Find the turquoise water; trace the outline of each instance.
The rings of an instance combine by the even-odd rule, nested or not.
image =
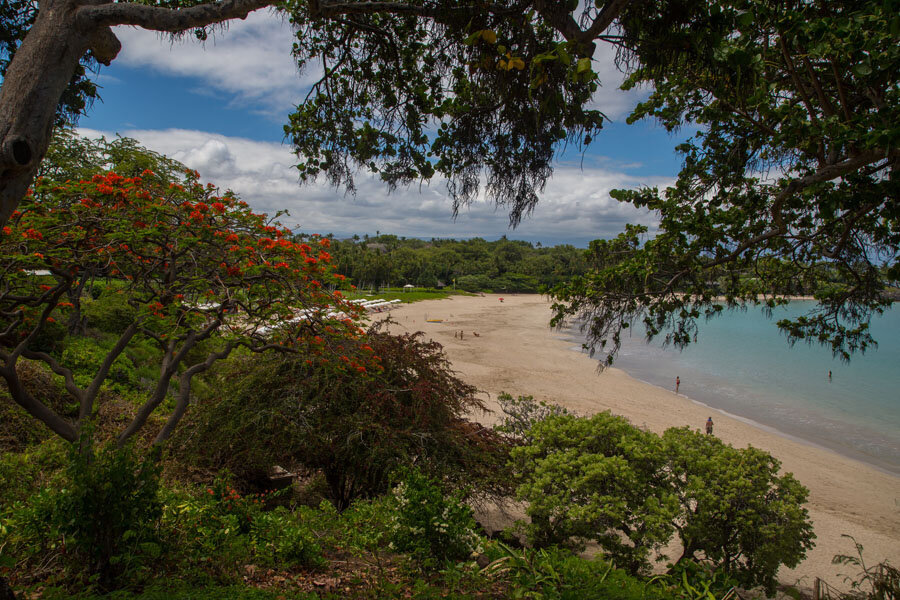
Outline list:
[[[803,314],[815,305],[810,302],[793,302],[787,307],[778,309],[770,320],[759,309],[729,312],[710,321],[701,323],[698,341],[682,351],[661,347],[659,343],[646,344],[640,337],[625,338],[615,365],[636,378],[672,390],[677,375],[681,380],[680,393],[709,406],[772,428],[782,433],[822,446],[896,474],[900,474],[900,310],[893,308],[872,320],[871,331],[879,346],[852,357],[849,364],[832,357],[829,348],[800,344],[790,347],[774,323],[781,318]]]

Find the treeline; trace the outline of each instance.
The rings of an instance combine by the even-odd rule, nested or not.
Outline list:
[[[360,288],[411,285],[435,288],[455,288],[470,292],[537,293],[543,288],[554,286],[586,271],[587,263],[584,250],[568,245],[545,247],[525,241],[509,240],[505,236],[493,242],[478,238],[465,240],[443,239],[424,240],[384,234],[332,241],[332,252],[338,273],[345,276]]]

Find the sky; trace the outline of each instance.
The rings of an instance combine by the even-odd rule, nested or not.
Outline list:
[[[114,29],[124,48],[112,65],[101,70],[96,80],[102,97],[78,123],[82,135],[128,136],[199,171],[203,179],[233,190],[259,212],[289,211],[281,222],[307,233],[332,233],[338,237],[382,233],[424,238],[510,237],[548,245],[566,243],[584,247],[592,239],[614,237],[628,223],[655,224],[655,216],[621,204],[608,196],[611,189],[671,185],[681,164],[673,148],[681,141],[652,121],[627,126],[624,121],[631,109],[648,94],[646,90],[618,91],[623,76],[614,68],[611,51],[600,46],[593,65],[602,83],[592,102],[612,119],[583,156],[569,153],[557,163],[534,213],[513,230],[509,228],[507,213],[485,201],[475,202],[453,218],[452,207],[444,182],[438,179],[389,192],[385,185],[362,172],[356,179],[357,191],[353,196],[322,183],[300,185],[290,144],[284,143],[283,123],[313,82],[314,73],[299,74],[291,55],[293,36],[289,25],[278,15],[258,10],[243,21],[234,21],[203,43],[191,38],[175,42],[151,32],[126,26]]]

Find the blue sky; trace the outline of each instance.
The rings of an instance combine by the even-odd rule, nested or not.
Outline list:
[[[333,233],[341,237],[378,231],[410,237],[507,237],[551,244],[568,243],[584,247],[590,239],[614,236],[629,222],[653,225],[655,218],[609,198],[609,189],[647,185],[664,186],[673,182],[681,161],[673,150],[679,140],[651,121],[628,126],[624,118],[647,91],[620,92],[621,75],[612,66],[612,56],[604,47],[597,51],[595,66],[603,84],[593,102],[613,119],[584,156],[569,152],[558,164],[534,214],[514,230],[509,230],[507,215],[487,202],[476,202],[454,219],[442,180],[389,193],[381,183],[361,173],[355,197],[324,185],[299,185],[290,146],[283,144],[283,123],[310,84],[314,74],[298,74],[290,54],[293,38],[289,26],[276,16],[261,10],[215,34],[205,45],[191,39],[175,42],[136,28],[116,28],[124,50],[98,77],[102,98],[79,123],[84,135],[127,135],[198,170],[205,179],[234,190],[258,210],[271,213],[286,208],[291,215],[282,221],[307,232]]]

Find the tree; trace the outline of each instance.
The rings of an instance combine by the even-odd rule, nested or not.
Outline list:
[[[193,31],[203,39],[208,27],[268,6],[288,11],[298,33],[297,56],[301,65],[311,61],[324,66],[324,76],[309,100],[291,119],[289,132],[305,158],[300,172],[307,178],[323,171],[335,182],[350,183],[344,144],[355,147],[353,160],[367,164],[386,163],[380,170],[391,184],[439,172],[451,174],[453,195],[465,200],[473,198],[476,175],[483,167],[493,174],[488,188],[500,199],[520,198],[519,215],[537,200],[535,190],[547,179],[555,142],[594,132],[600,126],[600,112],[583,108],[596,85],[591,74],[589,57],[593,38],[607,28],[627,1],[611,0],[601,9],[588,7],[581,27],[557,2],[501,0],[493,3],[434,0],[365,3],[318,0],[282,4],[267,0],[186,1],[157,3],[80,0],[42,0],[35,15],[34,4],[8,5],[0,15],[5,28],[16,32],[2,49],[8,60],[0,93],[0,224],[4,225],[26,192],[45,153],[61,99],[86,59],[107,65],[116,58],[121,46],[110,27],[125,24],[177,35]],[[431,146],[443,160],[433,165],[421,148],[429,142],[424,127],[432,116],[451,118]],[[554,93],[541,99],[530,94],[531,82],[552,85]],[[497,90],[510,90],[510,111],[497,112]],[[539,61],[528,70],[523,58],[526,52]],[[482,154],[488,143],[500,153]],[[444,91],[444,78],[452,89]]]
[[[722,283],[727,305],[753,300],[759,289],[748,284],[761,256],[786,258],[785,268],[763,273],[775,293],[782,282],[803,276],[810,264],[825,260],[844,272],[849,285],[822,294],[824,313],[783,326],[791,338],[829,342],[843,357],[870,344],[866,319],[883,306],[878,266],[889,263],[889,276],[898,279],[897,145],[898,0],[793,1],[755,0],[560,2],[542,0],[351,2],[335,0],[295,0],[285,6],[299,37],[294,51],[300,66],[321,65],[323,74],[285,128],[298,153],[301,179],[320,177],[352,189],[355,171],[368,168],[392,187],[439,175],[446,177],[455,209],[476,197],[484,182],[488,197],[509,209],[513,226],[534,208],[558,147],[571,142],[580,149],[596,138],[605,117],[589,103],[599,84],[591,66],[597,43],[613,44],[634,85],[649,82],[656,91],[631,117],[656,116],[668,127],[698,127],[699,138],[684,145],[685,164],[677,185],[663,196],[651,190],[618,193],[617,198],[660,212],[662,236],[645,244],[627,234],[624,247],[634,245],[616,264],[557,292],[559,320],[578,312],[590,320],[591,345],[613,340],[623,325],[643,319],[651,336],[665,329],[679,346],[691,338],[700,314],[715,314]],[[24,195],[45,152],[60,97],[87,52],[104,65],[115,58],[119,45],[109,27],[120,23],[175,33],[195,30],[202,38],[206,27],[272,4],[269,0],[227,0],[198,5],[191,0],[162,5],[86,0],[46,0],[7,68],[0,95],[0,226]]]
[[[805,507],[809,491],[789,473],[779,476],[780,462],[764,451],[752,447],[736,449],[714,437],[684,428],[672,428],[663,433],[662,440],[669,463],[670,482],[679,500],[680,512],[675,524],[683,550],[676,563],[686,559],[708,562],[732,575],[745,587],[764,586],[769,593],[774,593],[777,572],[781,564],[794,568],[814,545],[815,536]]]
[[[594,538],[619,566],[635,571],[648,568],[650,551],[660,551],[677,531],[683,550],[673,567],[686,560],[708,562],[748,587],[762,586],[772,592],[780,565],[795,567],[813,545],[812,525],[804,506],[808,492],[791,474],[779,475],[780,462],[757,448],[736,449],[711,436],[681,428],[670,429],[661,436],[636,428],[622,418],[604,412],[589,418],[555,414],[536,422],[525,437],[526,443],[510,452],[519,477],[518,497],[530,503],[525,512],[533,519],[528,533],[537,544],[570,543]]]
[[[357,498],[384,494],[396,469],[414,466],[462,488],[486,480],[495,485],[498,465],[504,461],[503,446],[496,435],[465,419],[471,412],[484,410],[476,389],[455,377],[439,343],[422,340],[422,334],[390,335],[377,324],[366,333],[364,347],[348,343],[313,356],[286,355],[277,360],[259,360],[256,356],[234,361],[222,375],[212,399],[201,403],[185,439],[205,466],[227,468],[246,480],[266,482],[269,469],[276,464],[289,468],[302,467],[322,472],[335,505],[343,511]]]
[[[529,538],[538,545],[569,544],[595,539],[617,565],[634,573],[648,569],[650,553],[659,549],[671,538],[677,513],[677,498],[666,483],[665,459],[658,435],[635,428],[624,418],[603,411],[589,418],[555,414],[537,422],[528,434],[528,444],[513,449],[510,454],[520,480],[516,496],[529,503],[526,512],[532,521],[529,531]]]
[[[664,332],[666,341],[682,348],[696,337],[698,319],[761,298],[770,309],[800,285],[814,291],[820,307],[809,316],[777,323],[790,339],[825,343],[842,359],[870,346],[869,318],[889,304],[883,293],[886,282],[900,279],[897,247],[900,242],[900,149],[900,95],[898,89],[900,2],[771,2],[767,0],[736,0],[701,3],[690,14],[665,13],[669,20],[642,17],[639,9],[623,25],[624,43],[637,63],[629,84],[651,83],[655,90],[628,120],[656,116],[667,128],[696,127],[698,132],[679,148],[686,161],[675,185],[662,192],[652,189],[614,192],[616,199],[658,212],[661,232],[647,240],[645,228],[631,227],[615,240],[593,242],[589,254],[593,272],[554,289],[556,324],[575,314],[584,319],[591,349],[604,349],[606,365],[613,361],[622,329],[642,323],[649,339]],[[841,285],[820,286],[818,278],[823,266],[839,274]],[[656,14],[656,4],[647,3],[642,10]]]
[[[134,417],[118,435],[121,444],[141,430],[152,413],[164,407],[168,419],[155,436],[156,444],[167,440],[191,403],[191,380],[239,347],[252,351],[312,352],[334,336],[342,339],[358,337],[354,306],[325,287],[336,280],[331,274],[327,239],[313,245],[289,242],[289,233],[229,193],[221,195],[212,184],[200,185],[195,172],[188,172],[179,184],[147,170],[133,178],[110,172],[79,181],[39,180],[0,238],[0,372],[14,401],[64,439],[73,443],[95,418],[99,394],[115,362],[130,345],[142,341],[158,346],[160,361],[158,378]],[[115,341],[84,384],[51,343],[62,327],[58,321],[74,308],[67,295],[74,290],[77,303],[86,281],[114,281],[127,308]],[[26,388],[16,367],[24,360],[39,361],[64,380],[65,391],[79,406],[74,421],[65,419]]]

